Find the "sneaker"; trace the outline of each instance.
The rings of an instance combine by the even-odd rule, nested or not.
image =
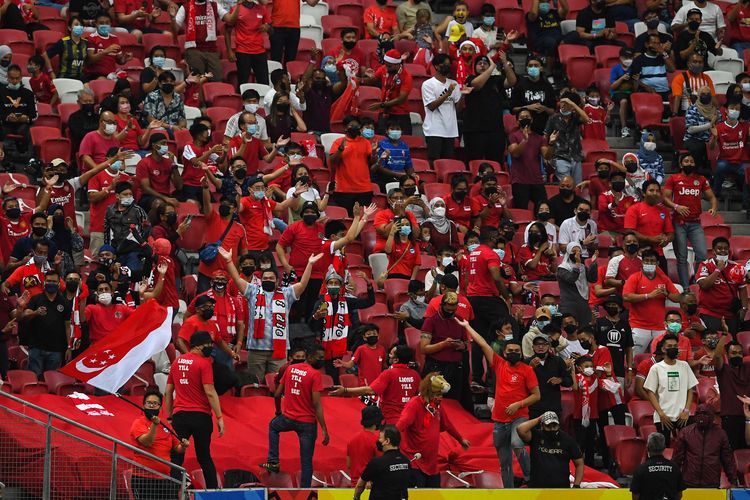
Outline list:
[[[260,467],[272,473],[277,473],[281,470],[278,463],[270,463],[266,462],[268,463],[263,463],[259,464]]]
[[[628,127],[622,127],[621,136],[621,138],[626,138],[631,137],[630,131]]]
[[[733,181],[731,180],[724,180],[722,184],[722,189],[734,189],[735,185]]]

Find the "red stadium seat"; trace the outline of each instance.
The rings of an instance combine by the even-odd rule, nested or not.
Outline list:
[[[114,80],[101,79],[97,79],[89,82],[89,86],[95,95],[95,99],[97,103],[101,103],[104,99],[112,93],[114,88],[115,82]]]
[[[627,405],[629,413],[632,415],[634,426],[638,427],[643,424],[653,424],[653,416],[654,410],[650,402],[641,400],[630,400]]]
[[[352,19],[347,16],[335,15],[328,15],[326,16],[322,16],[321,20],[321,24],[326,38],[335,39],[340,39],[340,33],[343,28],[353,28],[358,29],[358,33],[357,38],[359,38],[360,31],[353,22]]]
[[[237,113],[235,109],[223,107],[210,107],[206,109],[206,114],[211,120],[217,130],[219,129],[218,125],[219,123],[227,120]],[[190,140],[192,141],[192,137]]]
[[[142,35],[141,41],[143,45],[146,52],[149,53],[154,46],[165,46],[174,45],[175,41],[172,34],[156,33],[146,33]]]
[[[737,449],[739,450],[734,450],[733,455],[736,466],[738,473],[742,473],[750,471],[750,449]]]
[[[607,68],[611,68],[615,64],[619,63],[619,55],[620,47],[613,45],[600,45],[595,47],[595,55],[598,67]]]
[[[296,60],[287,62],[286,68],[290,75],[291,82],[295,84],[299,82],[310,63],[307,61]]]
[[[672,116],[669,120],[670,137],[672,141],[675,151],[679,153],[687,151],[684,147],[684,136],[686,131],[685,116]]]
[[[358,29],[358,33],[362,33],[364,30],[364,8],[362,4],[352,2],[349,0],[337,1],[339,0],[329,0],[329,5],[333,13],[336,15],[349,17],[353,26]]]
[[[35,146],[39,146],[45,141],[49,139],[56,138],[61,138],[61,130],[58,128],[56,129],[52,127],[42,126],[35,125],[30,128],[30,134],[32,142]]]
[[[14,56],[22,54],[29,56],[35,55],[35,47],[34,43],[28,40],[24,39],[15,41],[8,44],[11,49]]]
[[[193,217],[191,224],[190,231],[186,231],[177,242],[178,247],[182,248],[187,252],[197,252],[204,243],[204,235],[207,228],[207,219],[199,214]]]
[[[408,289],[409,280],[405,279],[400,279],[390,278],[385,281],[384,285],[386,296],[388,300],[389,305],[393,305],[399,294],[406,293]]]
[[[616,447],[624,440],[637,437],[635,429],[633,427],[625,425],[608,425],[604,427],[604,435],[606,444],[609,450],[610,456],[614,456]]]
[[[586,54],[581,56],[575,56],[568,58],[565,68],[570,85],[579,90],[585,90],[594,82],[594,72],[596,68],[596,59],[592,56]]]
[[[237,94],[232,94],[228,95],[221,95],[215,96],[213,101],[213,105],[219,107],[224,107],[238,110],[242,108],[242,101],[241,97]],[[221,127],[217,126],[217,130]]]
[[[618,466],[620,473],[624,476],[631,476],[634,472],[638,465],[642,463],[646,447],[646,442],[639,438],[623,439],[618,445],[615,451],[615,460]]]
[[[448,175],[452,173],[467,173],[466,166],[462,161],[450,159],[439,159],[434,161],[434,166],[440,182],[447,182]]]
[[[303,61],[308,64],[311,59],[312,50],[316,48],[315,41],[311,39],[302,37],[299,42],[296,60],[299,61]]]
[[[490,489],[494,490],[503,488],[502,477],[499,472],[489,471],[484,471],[480,473],[472,475],[474,487],[480,489]]]
[[[269,396],[269,392],[267,387],[262,385],[256,384],[248,384],[241,387],[240,392],[240,397],[266,396]]]
[[[389,311],[386,304],[375,303],[374,305],[364,309],[360,309],[358,312],[360,321],[362,324],[369,323],[370,318],[376,316],[387,315]]]
[[[42,162],[47,163],[51,162],[54,158],[61,158],[70,164],[71,158],[71,143],[69,139],[63,138],[52,138],[44,141],[40,146],[39,158]]]
[[[631,95],[631,103],[636,122],[640,128],[668,128],[667,124],[662,123],[663,106],[660,94],[637,92]]]
[[[713,215],[707,212],[702,212],[700,215],[700,222],[702,226],[719,225],[725,223],[723,217],[720,213]]]
[[[21,40],[27,40],[28,38],[27,33],[24,31],[13,29],[0,29],[0,44],[8,45],[14,41]],[[13,62],[16,63],[15,59]]]
[[[64,395],[70,394],[74,390],[81,392],[83,391],[83,384],[77,382],[74,378],[55,370],[48,370],[43,373],[44,382],[46,383],[51,394]]]
[[[559,284],[555,281],[543,281],[539,283],[539,295],[541,296],[545,294],[550,294],[559,297],[560,293]]]
[[[599,91],[601,96],[610,96],[610,82],[611,68],[599,68],[594,71],[594,81]]]
[[[656,426],[652,424],[646,424],[648,425],[643,425],[638,429],[639,431],[639,437],[647,441],[648,437],[651,433],[657,432]]]
[[[232,95],[236,94],[235,87],[227,83],[219,82],[206,82],[202,87],[204,99],[208,105],[212,104],[215,97],[221,95]],[[237,112],[234,110],[233,114]]]
[[[265,375],[265,382],[267,387],[271,394],[274,394],[276,390],[277,386],[275,379],[276,375],[276,373],[268,373],[266,374]]]
[[[415,360],[420,367],[420,368],[424,366],[425,357],[420,347],[421,332],[418,328],[408,327],[404,329],[404,334],[408,347],[414,351]]]
[[[56,31],[44,30],[38,30],[33,33],[32,37],[35,45],[36,50],[39,52],[45,51],[52,45],[63,38],[66,35],[61,32]]]
[[[575,56],[589,56],[590,53],[587,47],[582,45],[564,44],[558,45],[558,57],[561,64],[566,65],[569,59]]]
[[[340,385],[347,388],[352,388],[359,387],[359,381],[356,375],[344,373],[339,376]]]
[[[44,386],[45,390],[44,392],[47,392],[47,387],[45,383],[39,382],[39,381],[35,372],[28,370],[8,370],[7,375],[7,380],[11,388],[13,393],[20,393],[22,388],[27,385],[40,385]]]
[[[430,200],[435,197],[445,198],[447,196],[451,193],[451,185],[447,183],[428,183],[423,186],[424,194],[428,200]]]

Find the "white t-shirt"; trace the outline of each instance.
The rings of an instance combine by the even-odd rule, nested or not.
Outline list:
[[[263,98],[263,105],[267,116],[270,112],[270,108],[274,97],[276,93],[275,88],[270,88],[266,93]],[[290,92],[289,95],[291,105],[298,111],[306,111],[306,104],[302,104],[297,96],[295,92]]]
[[[714,3],[708,2],[705,7],[700,7],[691,1],[680,8],[674,16],[671,26],[687,23],[687,13],[692,9],[699,9],[702,13],[702,21],[699,29],[708,33],[716,40],[716,34],[717,30],[726,27],[723,14],[720,7]]]
[[[470,21],[466,20],[462,25],[464,29],[467,38],[471,38],[474,30],[473,25]],[[446,38],[450,36],[450,32],[452,27],[457,24],[462,24],[454,19],[450,21],[447,27],[445,34]]]
[[[423,124],[423,132],[426,137],[433,136],[433,137],[452,138],[458,137],[458,129],[455,105],[461,98],[461,94],[459,86],[455,80],[446,79],[445,83],[440,82],[437,78],[433,77],[423,83],[422,88],[422,98],[425,109],[425,118]],[[436,110],[432,111],[426,106],[433,102],[441,95],[446,92],[451,84],[455,84],[455,87],[451,95]]]
[[[606,278],[615,278],[619,271],[619,267],[620,263],[625,257],[625,255],[620,255],[610,258],[605,275]]]
[[[431,272],[428,272],[425,276],[425,291],[429,290],[432,286],[434,282],[435,278],[433,277]],[[435,271],[437,275],[441,276],[445,274],[444,271],[437,267],[436,266]],[[459,280],[459,275],[457,271],[454,271],[452,274]]]
[[[677,359],[674,365],[668,365],[664,360],[652,366],[644,383],[644,388],[655,393],[660,406],[664,413],[673,421],[677,420],[682,410],[686,408],[688,391],[699,384],[688,363]],[[660,422],[659,415],[654,411],[654,422]]]
[[[240,132],[238,123],[240,115],[246,111],[243,110],[230,117],[225,127],[224,136],[232,138],[239,134]],[[269,140],[266,122],[264,117],[257,114],[255,116],[258,127],[258,131],[253,135],[255,138],[265,142]]]
[[[597,225],[593,220],[589,219],[584,226],[580,226],[575,216],[564,221],[563,222],[560,227],[559,238],[558,242],[562,245],[566,245],[571,242],[581,242],[589,235],[597,236]],[[588,257],[589,255],[587,248],[582,245],[582,257]]]
[[[547,223],[543,223],[547,234],[550,245],[555,245],[558,241],[558,227],[548,221]],[[524,233],[524,243],[528,245],[528,238],[529,230],[531,223],[526,226]],[[533,221],[536,222],[542,222],[540,221]]]

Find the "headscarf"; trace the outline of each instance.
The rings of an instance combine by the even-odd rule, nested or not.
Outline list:
[[[711,94],[711,91],[709,87],[704,85],[699,89],[698,94],[698,98],[695,103],[695,105],[700,114],[706,119],[710,121],[715,117],[717,113],[717,109],[712,100],[709,104],[705,104],[701,103],[700,99],[700,95],[706,93]]]
[[[451,223],[447,216],[439,216],[435,214],[434,209],[437,202],[445,202],[441,197],[435,197],[429,202],[430,216],[425,222],[431,222],[436,231],[441,234],[447,234],[451,229]]]
[[[9,66],[7,67],[0,66],[0,84],[7,84],[8,80],[7,79],[7,71]],[[7,45],[0,45],[0,59],[8,55],[12,55],[12,49]],[[12,65],[12,59],[11,62]]]
[[[646,150],[644,146],[645,142],[649,142],[649,136],[653,135],[650,131],[644,130],[641,137],[640,144],[638,152],[636,159],[640,166],[640,161],[643,161],[647,163],[651,163],[657,161],[659,154],[656,150],[652,151]]]
[[[581,248],[581,245],[577,242],[570,242],[567,246],[563,260],[559,267],[567,270],[574,273],[576,269],[575,263],[570,260],[572,253],[575,248]],[[578,291],[582,298],[588,299],[589,293],[589,289],[586,277],[585,265],[582,258],[582,262],[579,274],[575,284]]]

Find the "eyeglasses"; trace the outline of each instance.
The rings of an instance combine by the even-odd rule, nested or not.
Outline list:
[[[161,406],[161,402],[155,401],[147,401],[143,403],[145,407],[154,408],[158,408]]]

